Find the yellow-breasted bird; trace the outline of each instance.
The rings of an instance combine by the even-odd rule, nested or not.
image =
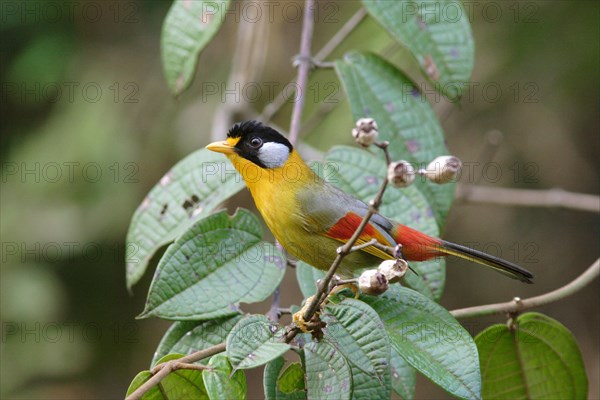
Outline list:
[[[369,207],[364,203],[323,180],[309,168],[288,140],[274,129],[254,121],[246,121],[233,126],[228,133],[226,141],[210,143],[206,149],[225,154],[243,178],[252,195],[258,210],[279,243],[293,256],[323,270],[328,270],[337,254],[336,249],[351,237],[367,212]],[[504,274],[527,283],[532,283],[533,274],[512,263],[476,250],[429,236],[409,227],[388,219],[380,214],[375,214],[355,244],[366,243],[373,239],[386,246],[402,245],[402,257],[408,261],[422,261],[441,256],[452,255],[490,267]],[[376,247],[370,246],[347,255],[338,270],[339,276],[352,277],[354,270],[376,267],[382,260],[394,258]]]

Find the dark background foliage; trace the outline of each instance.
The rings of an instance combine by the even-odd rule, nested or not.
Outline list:
[[[176,100],[169,95],[160,64],[160,30],[170,3],[154,1],[136,2],[87,1],[61,2],[1,2],[2,146],[1,232],[2,251],[1,286],[2,351],[0,376],[3,398],[121,398],[134,374],[148,366],[157,343],[170,323],[158,320],[134,320],[143,307],[150,274],[128,296],[124,280],[124,239],[132,213],[152,185],[180,158],[226,132],[213,131],[213,115],[224,100],[235,103],[239,89],[222,95],[236,38],[236,18],[228,18],[222,29],[200,58],[197,77],[189,90]],[[471,166],[463,174],[461,183],[541,189],[556,187],[591,194],[598,194],[599,110],[599,5],[593,1],[468,3],[476,46],[476,60],[472,89],[457,108],[428,94],[444,127],[450,150]],[[544,208],[519,208],[457,203],[452,207],[443,237],[495,253],[519,263],[537,273],[536,285],[526,286],[455,260],[449,261],[446,291],[440,303],[449,309],[545,293],[573,279],[596,259],[600,231],[597,216],[588,213]],[[590,381],[589,398],[599,398],[599,332],[598,282],[572,297],[539,309],[571,329],[581,346]],[[280,88],[295,75],[289,60],[298,50],[300,20],[283,2],[274,7],[265,69],[258,76],[259,82],[276,82]],[[305,135],[308,143],[321,152],[334,143],[349,143],[352,120],[343,96],[333,98],[340,111],[324,121],[307,118],[315,127]],[[358,7],[356,2],[332,3],[333,19],[318,16],[314,48],[318,50]],[[301,298],[292,274],[288,272],[283,288],[283,304],[298,303]],[[314,90],[342,91],[333,73],[323,72]],[[417,388],[417,398],[447,397],[425,379]],[[486,142],[491,130],[501,131],[504,139],[492,159]],[[502,316],[464,321],[474,335]],[[250,396],[262,396],[258,370],[249,373]],[[274,97],[266,90],[249,104],[258,111]],[[253,207],[248,193],[241,193],[228,205]],[[369,34],[353,39],[352,47],[370,48]],[[286,106],[274,121],[288,127],[290,107]],[[314,111],[315,98],[309,92],[307,108]],[[405,62],[401,50],[393,49],[399,62]],[[252,307],[256,312],[266,312],[267,304]]]

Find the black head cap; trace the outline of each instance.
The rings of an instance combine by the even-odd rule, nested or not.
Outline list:
[[[227,136],[234,139],[239,138],[235,146],[236,152],[241,156],[264,168],[273,167],[274,164],[268,158],[269,154],[263,154],[261,158],[259,155],[261,149],[265,143],[276,143],[286,146],[290,153],[294,150],[292,145],[285,137],[275,130],[257,121],[250,120],[235,124],[229,131]]]

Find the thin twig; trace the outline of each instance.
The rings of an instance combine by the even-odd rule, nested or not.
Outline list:
[[[569,192],[561,189],[539,190],[504,188],[491,187],[468,185],[459,185],[457,189],[457,198],[468,202],[519,206],[540,207],[563,208],[600,213],[600,197],[595,195]]]
[[[321,61],[325,60],[347,37],[358,25],[367,15],[367,13],[365,9],[361,7],[340,29],[316,54],[315,57],[316,60]]]
[[[361,8],[351,17],[329,41],[318,51],[313,60],[316,66],[323,62],[346,38],[363,19],[367,14],[365,10]],[[269,122],[273,117],[285,104],[288,98],[281,93],[280,93],[272,102],[265,106],[260,116],[260,120],[264,122]],[[283,86],[288,88],[288,85]]]
[[[127,397],[126,400],[138,400],[153,387],[155,386],[171,372],[177,369],[187,368],[187,365],[222,352],[226,350],[226,345],[224,341],[223,343],[218,344],[175,360],[160,364],[153,369],[154,375],[147,381]]]
[[[498,314],[520,312],[526,309],[542,306],[562,299],[575,293],[593,281],[600,274],[600,259],[598,259],[584,272],[571,282],[560,288],[548,293],[527,299],[518,299],[508,302],[478,306],[454,310],[450,312],[455,318],[467,318]]]
[[[297,59],[299,64],[296,83],[298,90],[298,95],[293,108],[290,126],[289,139],[292,144],[296,144],[300,130],[300,125],[305,98],[304,94],[308,80],[308,75],[312,65],[311,58],[311,46],[314,27],[314,0],[306,0],[305,3],[300,48],[300,52]]]
[[[353,252],[361,250],[367,247],[372,246],[377,243],[378,243],[377,239],[371,239],[371,240],[362,244],[354,246],[350,249],[350,252]]]

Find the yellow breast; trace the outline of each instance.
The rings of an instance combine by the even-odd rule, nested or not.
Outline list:
[[[263,168],[235,154],[227,154],[235,167],[242,176],[253,197],[258,210],[262,215],[267,225],[274,235],[282,244],[291,241],[296,242],[300,241],[302,233],[307,234],[302,227],[303,221],[302,217],[298,212],[299,208],[297,203],[296,192],[307,185],[314,184],[318,178],[294,150],[290,155],[288,160],[281,168]]]

